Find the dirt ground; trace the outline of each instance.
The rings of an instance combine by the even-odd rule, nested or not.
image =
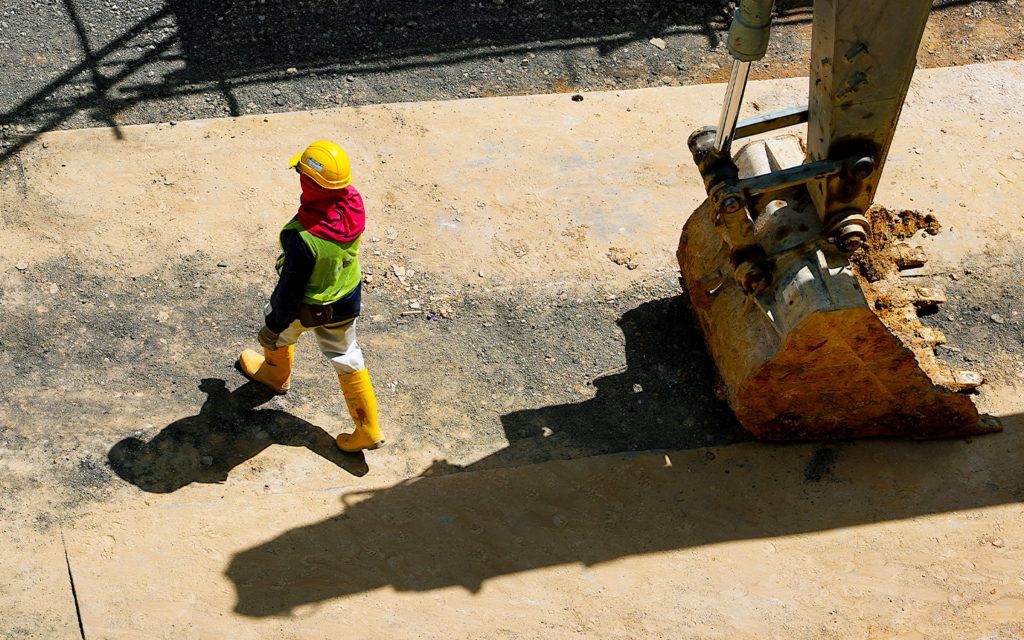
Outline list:
[[[349,637],[1024,638],[1024,481],[1016,455],[1024,441],[1021,217],[1015,193],[1024,180],[1020,62],[919,73],[893,147],[879,202],[936,214],[943,233],[919,239],[933,259],[910,277],[945,289],[951,301],[925,320],[950,336],[942,357],[986,374],[977,405],[1004,421],[1001,435],[939,442],[874,441],[771,445],[751,441],[715,394],[713,367],[680,298],[673,253],[682,222],[704,193],[682,142],[691,130],[716,119],[720,86],[589,92],[580,103],[561,95],[402,104],[46,133],[0,165],[0,307],[0,485],[1,638],[166,638]],[[272,399],[231,368],[240,348],[250,346],[272,284],[273,240],[296,201],[295,175],[281,166],[301,142],[343,134],[371,214],[364,247],[367,282],[360,336],[378,391],[388,446],[365,456],[340,454],[330,437],[349,423],[332,371],[308,340],[299,346],[292,391]],[[753,85],[747,102],[769,110],[801,102],[805,80]]]

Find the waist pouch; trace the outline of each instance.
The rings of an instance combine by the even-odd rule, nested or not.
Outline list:
[[[302,303],[299,308],[299,320],[302,325],[307,328],[311,328],[323,325],[331,322],[333,315],[333,311],[331,305],[314,305]]]

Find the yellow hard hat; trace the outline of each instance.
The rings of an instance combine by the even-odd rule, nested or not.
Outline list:
[[[347,155],[341,147],[329,141],[322,140],[310,144],[305,151],[292,157],[289,166],[308,177],[325,189],[341,189],[347,187],[352,181],[350,163]]]

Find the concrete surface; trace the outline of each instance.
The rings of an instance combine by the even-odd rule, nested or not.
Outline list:
[[[16,374],[3,385],[8,416],[0,464],[7,492],[1,533],[2,637],[79,638],[78,612],[85,638],[429,637],[942,638],[1024,638],[1024,482],[1018,461],[1023,427],[1020,306],[1001,308],[1005,323],[973,323],[962,349],[988,355],[989,383],[977,400],[984,411],[1004,417],[1005,432],[973,440],[922,442],[875,440],[820,445],[730,444],[727,439],[644,453],[563,446],[559,420],[572,412],[596,415],[602,387],[573,390],[556,353],[551,375],[537,346],[549,332],[553,341],[606,340],[618,310],[604,312],[600,335],[581,337],[566,324],[532,329],[516,325],[493,340],[511,341],[540,387],[533,391],[486,377],[511,363],[472,364],[475,349],[502,316],[471,327],[450,322],[440,334],[400,321],[407,297],[392,298],[383,284],[370,312],[390,319],[365,322],[364,347],[377,381],[390,446],[359,459],[341,458],[322,446],[321,431],[346,427],[323,374],[298,373],[298,383],[315,387],[241,418],[273,419],[314,434],[294,442],[265,432],[239,462],[160,487],[122,480],[94,461],[132,433],[151,443],[195,428],[197,398],[194,391],[169,392],[169,380],[224,375],[238,400],[241,381],[225,371],[247,330],[241,309],[215,305],[233,297],[267,295],[274,234],[294,206],[294,176],[281,164],[309,139],[335,137],[349,150],[370,211],[366,262],[380,275],[399,257],[437,291],[472,291],[465,300],[518,300],[548,289],[581,302],[613,294],[622,311],[649,303],[640,287],[672,281],[678,229],[704,194],[683,142],[692,128],[715,121],[721,85],[587,94],[582,102],[551,96],[383,106],[146,126],[49,133],[20,154],[3,181],[2,302],[9,321],[1,364]],[[1019,291],[1021,218],[1016,191],[1023,182],[1024,63],[995,64],[918,73],[877,199],[888,206],[934,210],[947,231],[926,243],[932,260],[926,279],[963,273],[964,265],[994,273],[987,286],[964,294],[979,309],[990,292]],[[54,352],[18,350],[38,338],[24,323],[47,324],[63,296],[59,267],[109,290],[111,308],[132,290],[147,324],[167,326],[123,359],[90,352],[90,324],[72,327]],[[190,254],[230,265],[203,287],[170,293],[161,269]],[[747,98],[765,111],[802,102],[805,80],[755,83]],[[546,415],[543,434],[557,453],[516,442],[508,415]],[[693,420],[722,410],[701,391],[691,405],[677,391]],[[622,431],[685,430],[690,421],[657,426],[623,418]],[[630,270],[608,259],[611,246],[631,249],[640,267]],[[98,300],[79,289],[84,318]],[[307,373],[318,356],[307,353],[296,365]],[[117,329],[106,315],[94,338]],[[433,343],[455,344],[462,361]]]

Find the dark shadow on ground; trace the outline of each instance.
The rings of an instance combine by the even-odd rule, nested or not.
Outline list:
[[[304,74],[323,75],[386,73],[554,51],[564,57],[566,82],[574,86],[582,73],[611,74],[614,70],[591,70],[574,58],[574,51],[596,47],[599,61],[619,47],[657,37],[691,34],[706,38],[709,52],[719,46],[730,21],[729,3],[719,0],[679,1],[541,0],[429,3],[405,0],[351,0],[329,3],[235,0],[213,3],[196,0],[170,0],[119,33],[106,33],[102,11],[76,0],[62,0],[64,20],[55,19],[51,27],[55,36],[74,43],[80,54],[68,56],[74,63],[41,86],[27,91],[8,112],[0,113],[0,125],[29,124],[0,154],[1,165],[44,132],[58,128],[78,113],[87,113],[118,131],[121,115],[141,103],[160,103],[166,119],[174,118],[172,102],[214,91],[221,96],[231,116],[243,114],[238,89],[253,86],[273,86]],[[809,22],[811,0],[778,0],[775,8],[779,19],[790,23]],[[973,0],[937,0],[936,10],[964,4]]]
[[[717,450],[672,452],[635,459],[612,456],[422,479],[375,492],[330,519],[289,531],[235,556],[225,573],[237,588],[236,612],[254,617],[287,615],[298,606],[387,587],[400,591],[422,591],[457,586],[476,592],[487,579],[546,567],[578,563],[589,566],[633,555],[661,552],[730,541],[793,535],[1024,501],[1024,471],[1018,463],[1023,415],[1004,421],[1008,433],[986,436],[969,445],[962,440],[921,442],[876,440],[827,446],[754,444]]]
[[[514,412],[502,416],[501,421],[509,446],[462,470],[476,470],[523,462],[576,458],[609,453],[726,445],[751,439],[750,433],[743,430],[726,404],[717,397],[714,384],[716,373],[694,320],[683,297],[675,296],[645,303],[625,313],[617,322],[624,336],[625,366],[597,378],[592,382],[597,391],[593,398],[584,402],[551,406]]]
[[[135,437],[129,437],[117,443],[108,453],[109,464],[118,476],[145,491],[156,493],[170,493],[193,482],[206,483],[223,483],[233,468],[274,444],[306,448],[354,475],[361,476],[367,473],[368,467],[362,454],[347,454],[338,449],[332,436],[323,429],[280,410],[254,408],[273,398],[273,393],[261,384],[249,382],[229,393],[223,379],[202,379],[199,388],[209,395],[198,415],[172,422],[148,442]]]
[[[1024,468],[1019,463],[1024,415],[1004,419],[1005,432],[980,438],[922,442],[886,439],[821,444],[747,444],[696,449],[702,445],[723,445],[747,439],[714,396],[705,351],[678,298],[650,302],[625,314],[619,322],[626,336],[627,369],[598,380],[598,395],[589,401],[518,412],[502,417],[511,446],[465,468],[440,461],[420,477],[346,502],[343,513],[321,522],[289,531],[235,556],[225,572],[238,589],[236,612],[254,617],[287,615],[294,607],[389,586],[400,591],[422,591],[460,585],[475,592],[490,578],[556,565],[581,563],[588,566],[628,556],[730,541],[798,534],[1020,501],[1024,499]],[[506,461],[524,458],[523,449],[537,451],[545,441],[555,450],[538,458],[555,462],[513,467]],[[625,452],[633,448],[666,449],[662,452],[590,457],[595,452]]]

